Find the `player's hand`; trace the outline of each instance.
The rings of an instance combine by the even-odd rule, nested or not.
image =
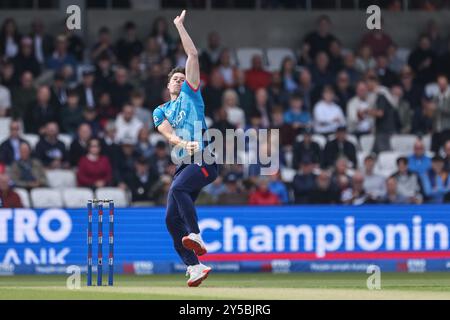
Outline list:
[[[191,155],[192,155],[198,151],[199,151],[199,143],[196,141],[190,141],[186,143],[186,147],[185,148],[190,156]]]
[[[186,10],[183,10],[181,14],[181,15],[176,17],[173,22],[174,22],[175,26],[179,26],[183,25],[186,13]]]

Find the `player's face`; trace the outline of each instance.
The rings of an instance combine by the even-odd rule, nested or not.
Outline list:
[[[180,93],[182,85],[185,80],[185,75],[181,73],[175,73],[170,80],[168,86],[169,91],[171,95],[177,95]]]

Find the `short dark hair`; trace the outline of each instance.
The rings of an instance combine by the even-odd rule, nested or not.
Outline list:
[[[406,165],[408,165],[408,158],[404,157],[399,157],[396,162],[397,162],[397,166],[398,165],[402,162]]]
[[[169,83],[172,77],[175,73],[180,73],[185,74],[185,68],[181,67],[176,67],[172,69],[168,75],[168,79]]]

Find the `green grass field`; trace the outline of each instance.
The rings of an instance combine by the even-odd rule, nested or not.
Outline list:
[[[427,273],[423,274],[391,273],[383,273],[381,277],[381,290],[367,290],[366,285],[367,273],[337,273],[260,274],[213,274],[198,288],[186,288],[184,275],[116,276],[114,287],[86,287],[83,279],[82,288],[78,290],[70,290],[66,288],[66,276],[26,276],[0,277],[0,299],[142,299],[317,299],[450,299],[450,273]]]

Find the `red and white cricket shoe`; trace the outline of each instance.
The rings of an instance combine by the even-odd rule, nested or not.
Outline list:
[[[192,266],[188,266],[187,270],[186,275],[190,277],[188,281],[187,280],[187,285],[190,287],[198,287],[203,281],[207,279],[209,273],[213,269],[202,264]]]
[[[182,243],[185,248],[189,250],[193,250],[194,252],[197,256],[201,256],[207,253],[207,251],[203,241],[200,235],[201,234],[197,234],[191,233],[189,235],[182,238]]]

